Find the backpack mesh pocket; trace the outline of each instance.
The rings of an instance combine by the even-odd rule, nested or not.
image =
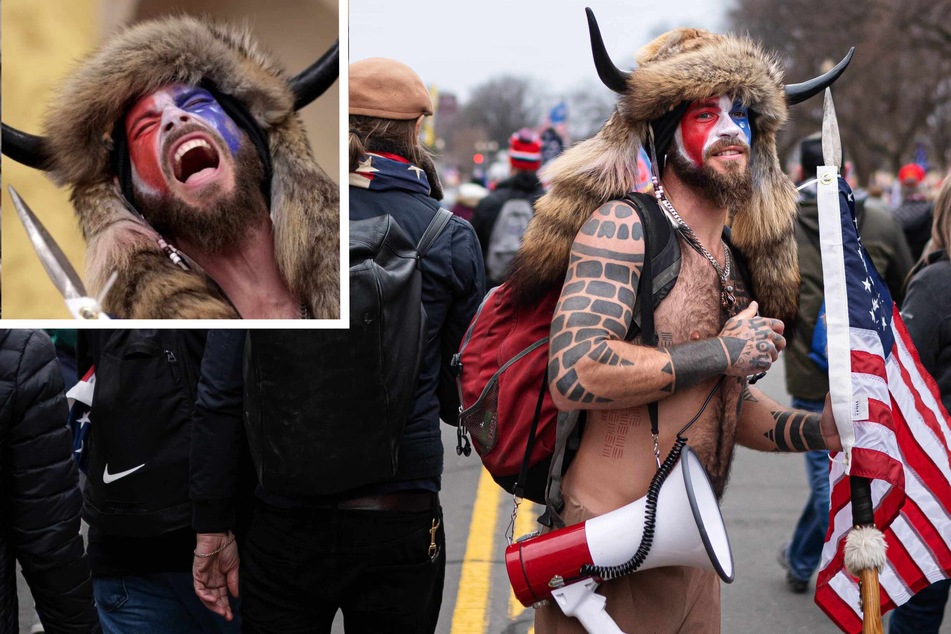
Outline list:
[[[484,455],[494,450],[498,437],[498,382],[494,376],[490,384],[473,406],[463,411],[460,415],[460,423],[468,432],[479,455]]]

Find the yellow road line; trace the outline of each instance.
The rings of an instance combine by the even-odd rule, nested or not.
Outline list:
[[[472,514],[466,548],[461,570],[459,587],[453,614],[451,630],[452,634],[485,634],[487,629],[491,578],[491,565],[499,512],[499,500],[501,489],[486,471],[482,469]]]
[[[525,499],[519,507],[515,523],[513,538],[516,539],[538,529],[537,517],[540,513],[540,507]],[[526,609],[515,597],[514,593],[509,587],[509,594],[508,617],[510,622],[514,621],[519,618]]]

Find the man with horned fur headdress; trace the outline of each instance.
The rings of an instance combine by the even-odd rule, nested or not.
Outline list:
[[[781,67],[753,41],[682,28],[660,36],[637,54],[638,68],[627,75],[611,65],[589,12],[596,62],[603,81],[621,95],[616,110],[596,136],[564,153],[546,172],[552,189],[541,199],[513,266],[513,295],[529,303],[563,283],[551,330],[549,381],[555,404],[562,410],[586,410],[587,416],[579,448],[558,486],[560,473],[554,473],[549,503],[568,525],[612,511],[644,496],[657,466],[650,429],[648,403],[658,402],[660,458],[670,451],[678,431],[699,412],[698,420],[683,434],[705,466],[718,498],[725,489],[736,443],[767,452],[840,447],[829,407],[822,415],[790,410],[748,384],[747,377],[767,370],[785,345],[785,325],[795,319],[799,285],[793,224],[797,198],[794,186],[780,170],[774,135],[787,118],[787,103],[806,96],[784,89]],[[719,632],[719,580],[714,572],[685,566],[648,569],[603,584],[598,591],[607,597],[607,611],[624,631],[677,632]],[[638,337],[628,341],[645,253],[642,224],[629,202],[620,200],[637,182],[637,153],[642,142],[654,154],[656,203],[675,228],[680,255],[676,281],[654,310],[660,347],[646,346]],[[536,630],[541,634],[584,631],[551,604],[536,611]],[[749,280],[738,271],[741,257],[748,263]],[[732,240],[723,227],[732,223]]]
[[[65,82],[47,114],[44,137],[29,142],[26,163],[49,171],[54,180],[71,188],[72,198],[88,247],[86,281],[93,296],[103,292],[107,279],[115,271],[119,278],[102,303],[109,315],[124,318],[337,318],[339,314],[339,196],[336,185],[315,162],[297,112],[329,86],[337,74],[336,47],[307,71],[290,79],[245,27],[232,27],[186,16],[141,22],[122,31],[82,61]],[[23,150],[8,142],[5,128],[3,152]]]

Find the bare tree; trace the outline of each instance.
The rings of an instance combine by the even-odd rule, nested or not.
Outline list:
[[[540,122],[541,107],[544,97],[542,90],[536,87],[530,79],[512,76],[500,76],[492,79],[474,89],[462,112],[466,126],[482,128],[487,136],[486,141],[494,141],[501,147],[505,147],[512,133],[523,127],[534,127]]]
[[[951,0],[857,0],[836,4],[821,0],[737,0],[727,19],[733,31],[748,33],[779,54],[786,62],[788,82],[798,82],[820,73],[830,61],[837,61],[853,44],[856,48],[855,60],[833,89],[843,140],[863,182],[877,168],[895,169],[911,160],[916,145],[923,144],[936,167],[946,167],[948,159],[948,111],[951,106]],[[790,150],[802,138],[819,129],[821,122],[821,99],[816,98],[792,109],[790,123],[779,141],[781,151]]]

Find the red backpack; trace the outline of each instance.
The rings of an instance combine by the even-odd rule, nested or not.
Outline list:
[[[509,492],[543,504],[549,463],[555,446],[555,425],[558,413],[547,386],[548,342],[552,317],[561,289],[555,287],[539,304],[517,309],[508,283],[490,290],[475,314],[455,358],[460,394],[459,441],[457,452],[469,454],[468,434],[485,467],[497,482]],[[516,480],[527,485],[526,479],[534,485],[516,488]]]

